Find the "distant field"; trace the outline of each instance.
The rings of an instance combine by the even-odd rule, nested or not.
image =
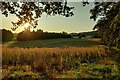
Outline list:
[[[23,47],[21,48],[30,47],[88,47],[93,46],[100,45],[100,39],[75,39],[69,38],[67,39],[52,39],[42,40],[28,41],[21,41],[23,42],[17,41],[12,41],[4,44],[4,46],[11,47]]]

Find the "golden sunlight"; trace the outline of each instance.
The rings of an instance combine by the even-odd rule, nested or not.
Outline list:
[[[24,28],[26,28],[26,29],[30,27],[30,25],[31,24],[28,23],[24,24]]]

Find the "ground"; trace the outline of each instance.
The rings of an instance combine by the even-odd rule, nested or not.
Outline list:
[[[120,50],[115,48],[111,48],[111,49],[107,47],[100,42],[100,39],[73,39],[69,38],[71,39],[52,39],[46,40],[26,41],[22,41],[24,42],[16,41],[11,41],[3,44],[2,51],[2,65],[3,63],[2,71],[3,75],[2,76],[3,80],[9,79],[13,79],[32,80],[42,78],[89,78],[100,78],[100,79],[104,78],[109,79],[107,78],[118,80],[120,77],[120,58],[119,60],[120,54]]]

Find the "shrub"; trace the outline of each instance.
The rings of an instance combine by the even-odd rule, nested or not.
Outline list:
[[[4,29],[0,30],[0,31],[2,34],[1,38],[2,36],[2,41],[5,42],[5,41],[9,41],[13,40],[14,36],[14,35],[11,31]]]

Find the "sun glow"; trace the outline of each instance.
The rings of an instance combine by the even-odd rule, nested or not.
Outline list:
[[[30,26],[29,22],[28,24],[27,22],[25,25],[24,23],[24,28],[29,28]]]

